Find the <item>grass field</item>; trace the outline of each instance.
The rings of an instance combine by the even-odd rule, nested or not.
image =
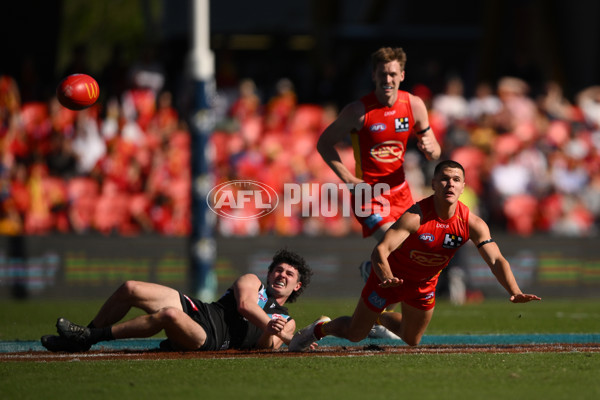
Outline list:
[[[305,399],[318,396],[329,399],[381,399],[385,398],[424,399],[456,398],[477,399],[504,399],[516,397],[532,399],[600,399],[600,353],[558,353],[491,354],[485,353],[453,354],[386,354],[361,357],[277,357],[258,359],[251,358],[141,361],[29,362],[0,362],[0,399],[51,399],[85,395],[86,399],[122,398],[135,399],[245,398],[252,399],[279,397],[290,399]],[[493,300],[457,307],[440,301],[426,335],[473,334],[554,333],[600,333],[600,301],[591,299],[545,299],[541,302],[519,305],[503,300]],[[86,324],[101,303],[97,301],[31,301],[25,302],[3,301],[0,305],[0,340],[36,340],[44,333],[53,333],[55,318],[62,315]],[[289,308],[302,327],[323,313],[333,317],[353,312],[355,300],[303,299]]]

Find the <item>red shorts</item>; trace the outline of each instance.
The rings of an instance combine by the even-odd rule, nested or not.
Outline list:
[[[365,213],[369,213],[367,217],[358,216],[354,213],[356,219],[362,225],[363,237],[370,236],[383,225],[394,222],[401,217],[404,212],[414,204],[411,192],[408,183],[404,182],[403,184],[392,188],[389,192],[384,193],[380,196],[364,201],[359,203],[361,210]],[[354,195],[352,198],[353,204],[357,204]],[[387,200],[388,204],[382,203],[382,198]]]
[[[372,271],[361,293],[361,297],[368,308],[375,312],[381,312],[389,305],[403,302],[415,308],[425,311],[432,309],[435,305],[435,292],[438,280],[439,274],[434,277],[424,281],[416,282],[404,280],[403,284],[399,286],[391,288],[382,288],[378,286],[381,282],[375,273]]]

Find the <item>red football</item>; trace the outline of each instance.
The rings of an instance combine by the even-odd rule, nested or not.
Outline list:
[[[85,74],[72,74],[63,79],[58,86],[56,92],[58,100],[63,106],[72,110],[81,110],[91,106],[96,102],[99,96],[99,85],[93,77]]]

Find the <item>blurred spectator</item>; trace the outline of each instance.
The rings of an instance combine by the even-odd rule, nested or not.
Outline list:
[[[23,223],[14,195],[9,174],[10,171],[0,165],[0,235],[7,236],[14,236],[22,234],[23,230]]]
[[[492,85],[487,82],[482,82],[476,85],[474,97],[470,98],[468,102],[468,111],[470,119],[476,123],[486,116],[494,115],[501,110],[502,104],[499,98],[494,93]]]
[[[23,224],[14,202],[10,197],[4,197],[0,202],[0,236],[16,236],[22,234],[23,230]]]
[[[501,109],[494,115],[496,128],[500,133],[513,131],[518,125],[523,124],[533,123],[537,115],[537,109],[534,101],[528,97],[529,89],[529,85],[524,81],[518,78],[512,77],[502,77],[498,83],[498,96],[501,101],[502,105]]]
[[[50,148],[48,153],[46,156],[46,162],[50,174],[54,176],[66,179],[69,179],[76,175],[77,165],[77,157],[72,146],[72,141],[67,138],[63,132],[53,131],[50,137]]]
[[[490,173],[491,177],[491,182],[496,193],[500,195],[504,199],[513,195],[523,194],[528,193],[531,186],[532,180],[531,171],[525,166],[519,163],[517,156],[520,150],[520,141],[514,135],[506,134],[501,136],[496,140],[495,149],[496,164],[492,168]]]
[[[447,125],[450,125],[457,121],[465,120],[469,114],[469,105],[464,95],[464,86],[461,78],[457,76],[451,76],[446,83],[445,92],[434,96],[432,106],[432,108],[440,113],[445,117]]]
[[[577,94],[576,99],[577,105],[581,110],[585,119],[592,129],[596,130],[600,129],[600,86],[592,86],[583,90]]]
[[[140,59],[131,66],[129,73],[131,88],[138,89],[148,89],[152,91],[155,96],[163,89],[166,79],[164,67],[158,58],[158,52],[157,47],[151,44],[144,45]]]
[[[48,175],[47,167],[42,163],[37,162],[32,165],[29,178],[27,184],[30,200],[28,210],[26,211],[24,225],[26,234],[46,234],[52,232],[53,230],[66,231],[68,227],[66,212],[67,195],[65,186],[63,181],[59,179],[53,178]]]
[[[581,196],[583,202],[586,208],[591,212],[595,219],[596,223],[600,222],[600,172],[596,172],[591,178],[589,184],[585,187]]]
[[[91,232],[93,227],[93,223],[96,205],[99,193],[99,186],[98,182],[91,178],[83,177],[75,177],[69,180],[67,184],[67,190],[69,206],[68,215],[72,231],[81,234]]]
[[[564,95],[562,88],[557,82],[550,81],[545,84],[545,91],[538,101],[540,110],[550,119],[552,120],[559,119],[557,120],[571,121],[577,119],[577,111]]]
[[[276,82],[276,92],[268,102],[266,106],[265,115],[265,131],[285,131],[287,126],[288,120],[291,116],[297,104],[297,99],[293,83],[287,78],[282,78]]]
[[[77,172],[80,174],[89,174],[95,166],[98,161],[106,154],[106,144],[100,135],[98,124],[95,115],[94,108],[82,110],[78,112],[75,124],[74,138],[72,144],[72,148],[77,158]]]
[[[575,195],[582,192],[585,188],[588,182],[589,176],[580,159],[573,158],[559,153],[554,157],[550,166],[552,184],[560,193],[571,194]]]
[[[229,110],[229,116],[242,123],[250,118],[258,116],[261,110],[261,102],[257,92],[256,86],[253,80],[249,79],[243,79],[239,85],[239,93],[238,98],[234,101]]]
[[[574,195],[565,196],[562,204],[561,215],[551,228],[553,234],[566,236],[587,236],[596,233],[593,227],[593,216],[585,206],[580,198]]]

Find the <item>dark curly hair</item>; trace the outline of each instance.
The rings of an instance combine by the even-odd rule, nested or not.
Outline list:
[[[284,248],[277,251],[273,257],[272,261],[268,268],[269,275],[275,267],[280,264],[285,263],[295,268],[298,272],[299,276],[299,280],[302,284],[299,290],[292,292],[287,301],[289,303],[293,303],[302,292],[307,288],[310,283],[311,277],[313,273],[310,267],[302,256],[294,252]]]

